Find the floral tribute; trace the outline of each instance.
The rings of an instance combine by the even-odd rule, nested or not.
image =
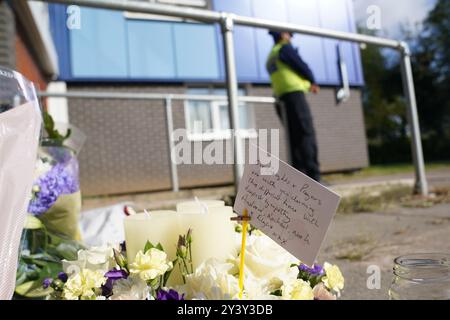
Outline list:
[[[238,299],[239,293],[238,277],[239,273],[239,252],[224,261],[209,259],[193,270],[191,244],[196,234],[189,230],[187,234],[179,237],[175,261],[170,261],[162,246],[148,242],[131,263],[126,258],[126,247],[124,243],[118,246],[95,247],[79,251],[77,260],[63,262],[63,271],[54,279],[49,278],[44,280],[43,287],[51,291],[47,299],[88,300],[169,300],[202,299],[220,300]],[[250,300],[274,299],[295,300],[334,300],[339,297],[344,287],[344,279],[338,266],[326,263],[322,266],[316,264],[312,266],[304,265],[266,236],[254,231],[249,237],[246,249],[246,257],[243,299]],[[171,274],[177,269],[182,278],[182,284],[172,286],[168,285]]]

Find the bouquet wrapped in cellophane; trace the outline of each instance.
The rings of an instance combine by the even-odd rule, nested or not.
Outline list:
[[[28,212],[38,217],[50,231],[62,234],[71,239],[80,240],[80,234],[78,224],[79,216],[81,208],[81,197],[79,179],[79,168],[77,156],[84,142],[85,138],[84,134],[79,130],[72,126],[60,124],[56,126],[50,115],[44,113],[44,120],[46,135],[41,141],[32,193],[32,198],[28,208]],[[65,132],[63,136],[60,132]]]
[[[42,281],[49,277],[56,277],[62,270],[62,259],[75,259],[78,251],[84,247],[80,243],[79,218],[81,207],[81,197],[79,179],[79,167],[77,157],[86,137],[75,127],[63,124],[55,124],[51,116],[44,111],[43,115],[45,132],[43,137],[41,138],[33,181],[31,199],[28,205],[28,216],[22,236],[16,282],[15,298],[44,298],[49,291],[42,287]]]

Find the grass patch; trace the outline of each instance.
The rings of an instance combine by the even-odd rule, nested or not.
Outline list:
[[[368,178],[380,176],[386,176],[398,174],[410,173],[414,172],[414,168],[412,164],[407,163],[403,164],[376,165],[374,165],[357,171],[345,173],[330,174],[325,176],[325,179],[330,182],[345,181],[351,180],[355,179],[355,180]],[[450,169],[450,161],[444,161],[440,162],[431,162],[426,164],[426,170]]]
[[[394,185],[378,191],[368,188],[364,188],[359,192],[350,196],[342,198],[340,205],[338,209],[338,213],[348,213],[377,212],[383,212],[394,207],[419,208],[426,208],[434,206],[438,204],[446,203],[450,203],[450,188],[439,188],[433,189],[428,197],[424,197],[420,195],[413,195],[411,187],[403,185]]]
[[[373,191],[368,188],[364,188],[359,192],[350,196],[342,198],[338,209],[338,213],[350,213],[373,212],[380,212],[385,211],[392,206],[401,202],[404,197],[411,196],[412,191],[410,186],[400,185],[395,185],[379,191]]]

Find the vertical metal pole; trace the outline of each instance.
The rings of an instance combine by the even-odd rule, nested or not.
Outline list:
[[[234,175],[236,191],[237,193],[239,182],[243,173],[243,165],[244,161],[243,156],[243,147],[242,140],[238,134],[239,126],[238,94],[238,90],[236,70],[234,48],[233,32],[234,22],[232,16],[228,14],[224,14],[221,21],[222,35],[224,47],[225,68],[226,74],[227,89],[231,131],[232,129],[232,137],[234,137]]]
[[[406,43],[402,42],[400,47],[401,59],[401,66],[402,80],[408,109],[407,111],[411,134],[411,144],[413,161],[415,168],[415,180],[414,191],[423,195],[424,196],[428,195],[428,184],[426,178],[424,160],[421,140],[421,136],[417,110],[414,84],[411,63],[409,46]]]
[[[172,100],[172,96],[167,96],[165,101],[166,113],[166,122],[168,139],[169,155],[170,167],[171,179],[172,189],[175,193],[179,191],[179,186],[177,166],[176,162],[172,158],[172,151],[174,150],[173,131],[173,123]]]

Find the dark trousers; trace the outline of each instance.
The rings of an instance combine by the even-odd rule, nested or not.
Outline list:
[[[303,92],[298,91],[286,94],[280,97],[281,102],[281,106],[278,106],[278,114],[283,121],[284,125],[287,125],[287,130],[289,137],[291,159],[293,167],[309,176],[316,181],[320,181],[320,169],[318,159],[318,151],[316,137],[311,112]]]

